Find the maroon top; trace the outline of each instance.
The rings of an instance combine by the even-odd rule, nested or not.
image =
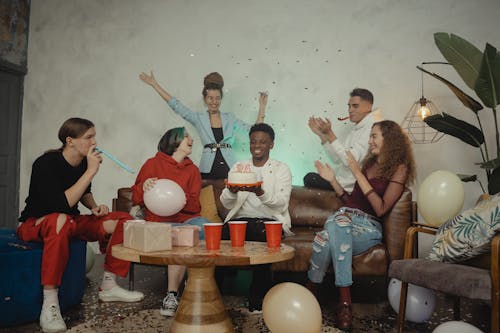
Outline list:
[[[356,181],[352,192],[345,202],[345,206],[358,209],[364,212],[373,216],[377,216],[377,215],[372,206],[365,195],[364,195],[357,182]],[[381,178],[374,178],[372,179],[367,179],[370,184],[373,188],[374,192],[382,198],[389,184],[389,181]]]
[[[355,183],[352,193],[350,195],[345,192],[341,197],[347,207],[359,209],[366,213],[376,217],[382,217],[391,210],[394,205],[399,199],[404,191],[407,175],[407,168],[403,165],[400,166],[389,180],[377,177],[378,164],[376,163],[362,171],[363,173],[374,190],[364,194],[359,186],[358,182]]]

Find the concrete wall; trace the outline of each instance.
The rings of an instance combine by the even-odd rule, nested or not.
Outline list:
[[[318,0],[307,2],[295,0],[250,1],[152,0],[143,1],[121,0],[47,0],[31,2],[30,40],[24,102],[20,199],[26,198],[32,161],[47,148],[58,147],[57,130],[63,121],[72,116],[88,117],[96,123],[98,144],[137,170],[147,158],[154,154],[157,142],[166,129],[187,124],[170,110],[153,90],[138,79],[139,72],[154,70],[156,77],[165,88],[195,110],[204,111],[201,94],[203,76],[212,71],[219,71],[225,78],[223,109],[253,123],[256,116],[258,91],[267,90],[270,95],[266,120],[276,128],[277,138],[273,156],[287,162],[292,170],[295,184],[301,184],[305,173],[313,169],[313,160],[325,157],[318,140],[305,125],[310,115],[328,116],[333,119],[335,131],[342,135],[349,125],[336,121],[337,117],[345,115],[349,91],[354,87],[366,87],[374,93],[376,106],[381,108],[386,118],[402,122],[409,108],[420,96],[420,72],[414,67],[422,61],[444,61],[433,40],[433,33],[440,31],[458,34],[483,49],[486,41],[500,48],[499,22],[500,2],[496,0],[397,1],[393,0],[363,1]],[[438,144],[414,146],[418,164],[418,186],[433,170],[446,169],[459,173],[480,173],[484,183],[484,174],[472,164],[480,159],[479,151],[446,136]],[[94,181],[93,189],[97,201],[110,205],[117,188],[133,184],[135,177],[106,159]],[[447,88],[430,77],[425,77],[425,95],[446,112],[475,123],[472,113],[465,110]],[[469,92],[450,66],[428,65],[428,69],[437,72]],[[471,206],[480,193],[479,185],[467,183],[466,207]],[[201,149],[195,130],[188,126],[196,141],[192,159],[198,163]],[[490,112],[486,111],[483,118],[493,141]],[[247,144],[236,147],[241,158],[248,156]]]

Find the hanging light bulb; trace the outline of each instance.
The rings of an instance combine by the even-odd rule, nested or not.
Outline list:
[[[407,132],[412,142],[418,144],[432,143],[440,140],[444,135],[444,134],[427,125],[424,120],[428,117],[434,114],[439,114],[440,112],[433,102],[424,97],[423,78],[423,71],[421,74],[421,97],[419,100],[415,101],[406,115],[403,121],[402,126]],[[429,63],[422,63],[422,66]]]
[[[431,111],[430,110],[427,106],[427,99],[424,97],[423,96],[420,100],[420,106],[418,110],[418,114],[421,120],[424,121],[425,119],[426,118],[431,115]]]

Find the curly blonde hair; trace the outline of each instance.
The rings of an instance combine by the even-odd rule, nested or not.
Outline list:
[[[375,123],[372,128],[376,126],[380,128],[384,140],[378,156],[369,153],[365,159],[363,165],[363,169],[365,170],[378,161],[379,162],[378,175],[376,176],[386,179],[390,179],[394,174],[400,165],[404,165],[407,170],[407,177],[406,184],[408,185],[412,184],[415,178],[416,172],[415,162],[412,149],[412,145],[407,135],[399,125],[393,121],[387,120],[386,120]]]

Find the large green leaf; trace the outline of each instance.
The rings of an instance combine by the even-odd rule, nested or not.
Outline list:
[[[500,167],[497,167],[491,174],[488,181],[488,190],[489,194],[493,195],[499,193],[500,191]]]
[[[444,113],[429,116],[424,120],[426,124],[440,132],[453,136],[475,147],[480,147],[484,142],[484,136],[482,132],[476,127],[466,122],[456,118],[448,114]]]
[[[455,69],[467,85],[470,88],[474,90],[475,83],[479,75],[479,70],[481,65],[482,55],[481,51],[476,47],[467,41],[456,35],[441,32],[434,34],[434,39],[437,46],[445,58]]]
[[[500,167],[500,157],[496,157],[498,158],[481,163],[475,163],[479,165],[480,165],[481,168],[486,169],[494,169],[498,167]]]
[[[462,182],[466,182],[477,181],[477,175],[476,175],[458,174],[457,175],[460,179]]]
[[[479,75],[474,88],[475,91],[479,97],[487,107],[493,108],[497,106],[500,102],[500,55],[495,48],[489,44],[487,44],[484,53],[480,69]]]
[[[479,110],[483,109],[483,106],[473,98],[465,93],[460,89],[450,82],[442,77],[434,73],[430,72],[426,70],[422,67],[417,66],[418,69],[442,82],[450,88],[450,89],[457,97],[462,103],[465,106],[477,114]]]

